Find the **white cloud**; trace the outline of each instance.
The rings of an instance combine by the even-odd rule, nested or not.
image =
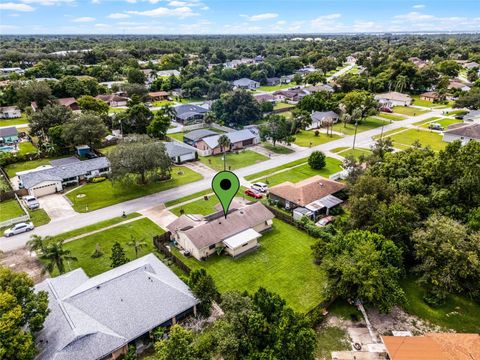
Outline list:
[[[9,30],[18,29],[19,27],[15,25],[1,24],[0,25],[0,31]]]
[[[94,25],[94,27],[99,28],[109,28],[110,26],[111,25],[100,23],[98,23]]]
[[[164,7],[160,7],[152,10],[142,11],[129,11],[126,13],[137,15],[152,17],[167,17],[169,16],[183,18],[194,16],[196,16],[199,14],[194,13],[190,7],[184,7],[172,8],[174,9]]]
[[[259,21],[271,19],[276,18],[279,16],[277,13],[260,13],[262,14],[250,15],[252,16],[245,15],[241,15],[241,16],[246,18],[250,21]]]
[[[36,4],[40,5],[49,6],[56,5],[64,3],[74,3],[75,0],[20,0],[21,2],[29,4]]]
[[[421,4],[417,4],[412,6],[414,7],[412,8],[418,9],[425,8],[425,5]]]
[[[411,12],[409,13],[395,16],[394,18],[394,22],[400,22],[405,21],[412,22],[416,22],[428,20],[433,20],[435,17],[432,15],[424,14],[417,12]]]
[[[75,20],[71,20],[74,22],[81,23],[92,22],[96,20],[95,18],[91,17],[81,17],[77,18],[73,19]]]
[[[94,4],[100,4],[100,0],[91,0],[91,3]]]
[[[113,13],[111,14],[106,17],[113,19],[120,19],[129,18],[130,16],[130,15],[122,13]]]
[[[25,12],[34,11],[35,9],[29,5],[16,3],[9,2],[7,3],[0,3],[0,10],[7,10],[20,11]]]
[[[314,31],[318,31],[333,32],[337,32],[341,30],[344,26],[338,20],[342,15],[338,13],[333,13],[331,14],[323,15],[316,18],[310,21],[310,25]]]

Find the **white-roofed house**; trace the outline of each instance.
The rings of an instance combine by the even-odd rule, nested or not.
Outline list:
[[[256,88],[260,87],[260,83],[254,80],[253,80],[246,78],[242,78],[234,81],[233,82],[234,87],[239,88],[247,89],[252,90],[256,89]]]
[[[226,133],[221,135],[217,135],[205,137],[196,142],[195,146],[199,151],[202,156],[215,155],[222,153],[222,150],[218,142],[220,136],[225,135],[230,139],[231,146],[229,150],[239,150],[244,148],[250,146],[258,144],[260,140],[258,135],[256,132],[249,129],[245,129]]]
[[[412,101],[412,99],[409,95],[400,93],[399,92],[391,91],[393,92],[384,93],[375,95],[375,100],[379,101],[379,103],[383,106],[390,107],[388,108],[395,106],[407,106],[411,105]]]

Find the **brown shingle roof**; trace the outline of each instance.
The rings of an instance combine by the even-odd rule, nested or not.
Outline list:
[[[258,202],[229,212],[227,218],[223,217],[223,213],[211,220],[204,222],[187,221],[188,216],[184,215],[166,227],[169,231],[173,232],[176,230],[182,231],[180,225],[190,225],[194,227],[183,231],[184,233],[197,248],[201,249],[213,244],[218,243],[231,236],[269,220],[273,219],[274,216],[262,203]]]
[[[59,105],[65,106],[67,107],[72,105],[76,103],[77,102],[75,98],[71,97],[69,98],[60,98],[56,100]]]
[[[108,103],[113,102],[119,102],[126,101],[129,99],[126,97],[121,96],[114,94],[104,94],[100,95],[97,95],[96,98],[103,101]]]
[[[151,97],[161,97],[168,96],[169,94],[168,92],[164,91],[159,91],[157,92],[150,92],[147,94]]]
[[[270,188],[270,194],[271,194],[284,199],[301,206],[305,206],[328,195],[331,195],[345,188],[346,186],[339,182],[327,179],[317,175],[297,183],[285,182]]]
[[[480,123],[475,123],[473,124],[464,124],[464,126],[460,126],[455,128],[449,128],[449,130],[445,131],[445,134],[451,134],[463,137],[467,137],[473,139],[480,139]]]
[[[476,334],[435,333],[428,333],[423,336],[404,337],[402,336],[383,336],[382,339],[385,345],[391,360],[410,360],[414,359],[419,360],[480,360],[480,335]]]

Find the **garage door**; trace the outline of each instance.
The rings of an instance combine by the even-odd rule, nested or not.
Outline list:
[[[50,185],[46,185],[32,189],[32,195],[36,197],[40,197],[46,195],[52,194],[56,192],[56,184],[48,184]]]
[[[194,153],[190,153],[190,154],[181,155],[180,158],[180,162],[184,162],[186,161],[193,160],[195,159],[195,155]]]

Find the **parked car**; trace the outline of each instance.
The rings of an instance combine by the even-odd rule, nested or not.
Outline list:
[[[263,197],[262,194],[261,194],[256,191],[252,189],[246,189],[245,192],[245,194],[256,199],[261,199]]]
[[[326,216],[319,220],[316,224],[317,226],[322,227],[327,225],[334,221],[334,217],[332,216]]]
[[[268,191],[268,185],[264,183],[260,182],[252,184],[251,189],[264,193]]]
[[[428,128],[432,130],[434,130],[443,131],[444,129],[440,124],[436,123],[432,123],[430,124],[429,124]]]
[[[382,107],[381,106],[380,111],[388,113],[393,113],[392,109],[391,109],[388,107]]]
[[[4,232],[4,237],[8,237],[19,234],[25,232],[30,231],[34,229],[34,226],[32,222],[28,222],[30,223],[20,223],[16,224],[12,227]]]
[[[35,209],[39,208],[39,203],[36,197],[34,196],[28,195],[23,197],[23,200],[26,206],[30,209]]]

